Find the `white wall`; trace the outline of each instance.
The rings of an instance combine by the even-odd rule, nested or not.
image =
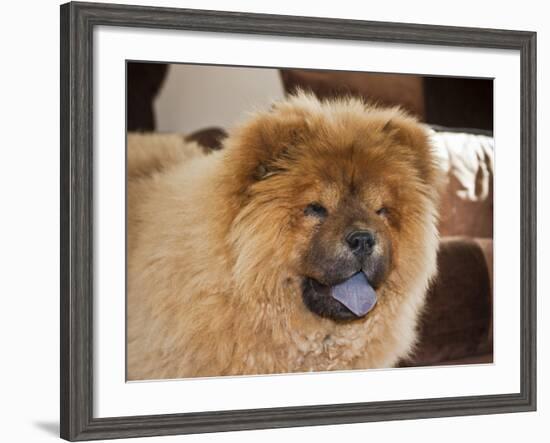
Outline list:
[[[218,126],[227,129],[238,123],[250,110],[267,108],[271,102],[283,96],[283,86],[277,70],[273,69],[249,68],[174,64],[169,67],[168,74],[155,103],[156,117],[159,131],[188,133],[211,126]]]
[[[0,372],[1,441],[9,442],[31,442],[56,441],[59,401],[58,369],[59,215],[59,119],[59,34],[58,1],[29,0],[5,3],[3,11],[1,86],[2,152],[0,186],[2,206],[0,228],[0,341],[2,353]],[[544,173],[550,166],[550,134],[546,129],[550,116],[549,78],[550,48],[550,22],[545,2],[530,0],[511,2],[464,0],[455,2],[395,0],[391,2],[359,2],[352,0],[321,2],[230,0],[162,0],[158,1],[116,0],[121,3],[325,16],[359,19],[533,30],[538,31],[538,78],[539,210],[539,323],[539,409],[537,413],[408,421],[219,434],[179,437],[151,438],[147,442],[250,442],[309,441],[322,442],[379,441],[446,442],[494,442],[541,441],[547,440],[550,417],[550,390],[547,374],[550,370],[550,347],[545,343],[549,333],[550,304],[548,297],[550,290],[550,230],[540,228],[550,223],[550,199],[545,195],[550,187],[550,174]]]

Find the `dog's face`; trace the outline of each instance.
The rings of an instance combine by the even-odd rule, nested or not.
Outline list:
[[[400,213],[395,204],[395,191],[372,176],[370,184],[365,183],[364,176],[345,179],[341,176],[339,182],[337,177],[327,182],[311,182],[311,203],[307,204],[303,210],[305,219],[303,223],[309,233],[309,238],[302,254],[298,269],[303,278],[303,301],[310,310],[319,315],[337,320],[353,319],[361,315],[352,311],[332,296],[332,288],[346,281],[362,271],[369,285],[376,290],[385,282],[392,268],[394,250],[397,246]]]
[[[271,112],[259,116],[237,134],[228,150],[229,172],[238,184],[239,202],[232,225],[232,241],[236,256],[235,274],[265,289],[264,297],[270,297],[269,288],[283,288],[273,301],[280,309],[297,297],[308,310],[319,316],[337,321],[357,320],[373,308],[377,297],[383,296],[385,288],[395,285],[421,265],[424,249],[435,245],[425,245],[435,228],[436,169],[424,131],[415,121],[394,110],[369,109],[355,99],[331,104],[321,104],[310,97],[302,96],[274,108]]]

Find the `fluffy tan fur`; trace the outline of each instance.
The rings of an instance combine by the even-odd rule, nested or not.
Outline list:
[[[300,94],[275,105],[271,111],[254,115],[248,122],[230,134],[223,150],[206,155],[194,144],[185,144],[180,137],[156,135],[129,135],[128,142],[128,376],[129,380],[357,369],[390,367],[412,350],[415,342],[417,317],[422,308],[428,284],[436,272],[437,230],[437,197],[438,169],[423,127],[397,109],[378,109],[351,98],[321,103],[310,95]],[[321,201],[332,212],[346,195],[352,179],[366,205],[388,204],[395,210],[384,231],[392,243],[392,269],[378,292],[379,302],[366,317],[350,322],[337,322],[312,314],[302,302],[300,282],[305,272],[303,258],[317,225],[302,212],[310,201]]]

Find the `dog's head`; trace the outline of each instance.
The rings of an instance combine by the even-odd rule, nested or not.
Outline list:
[[[283,309],[286,304],[299,302],[317,315],[337,321],[353,320],[365,316],[373,307],[386,288],[411,278],[425,266],[426,254],[436,247],[437,189],[439,174],[424,128],[399,110],[370,107],[355,99],[321,102],[309,95],[300,94],[274,106],[269,112],[259,114],[230,137],[225,155],[227,183],[232,183],[234,199],[230,238],[235,257],[234,278],[249,285],[247,292],[261,297]]]

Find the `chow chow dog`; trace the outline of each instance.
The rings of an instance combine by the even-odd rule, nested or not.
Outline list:
[[[129,135],[128,140],[128,211],[127,378],[131,380],[379,368],[391,367],[411,352],[415,343],[417,321],[430,282],[436,271],[439,168],[424,126],[397,108],[377,108],[352,97],[322,101],[303,92],[275,104],[269,111],[256,113],[227,136],[223,149],[206,155],[197,145],[174,135]]]

